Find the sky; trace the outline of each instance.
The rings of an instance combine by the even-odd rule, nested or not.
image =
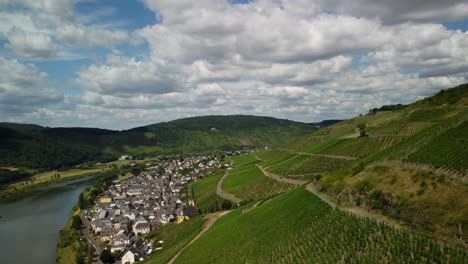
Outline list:
[[[305,122],[350,118],[386,104],[409,103],[468,81],[468,2],[460,0],[257,0],[50,0],[0,0],[0,121],[38,124],[53,127],[96,127],[122,130],[138,126],[192,116],[240,114],[270,116]]]

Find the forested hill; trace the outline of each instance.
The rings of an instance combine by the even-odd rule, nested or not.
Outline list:
[[[314,131],[314,125],[268,117],[234,115],[232,116],[208,116],[187,118],[120,131],[92,128],[51,128],[28,124],[0,123],[0,166],[8,166],[51,169],[71,166],[89,161],[105,161],[114,159],[121,154],[129,154],[136,157],[161,154],[186,153],[196,153],[219,150],[234,150],[268,145],[277,146]]]

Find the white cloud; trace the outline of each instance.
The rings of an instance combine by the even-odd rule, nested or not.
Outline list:
[[[125,31],[80,23],[71,7],[71,15],[50,15],[50,19],[36,11],[45,9],[47,14],[55,14],[53,1],[48,9],[43,3],[39,7],[22,0],[21,4],[34,11],[34,22],[22,13],[11,16],[0,16],[0,31],[8,32],[13,24],[21,23],[21,28],[32,36],[50,37],[52,42],[65,43],[75,47],[91,47],[102,46],[114,50],[114,54],[107,57],[107,61],[80,68],[72,83],[84,90],[82,95],[67,95],[61,109],[43,107],[33,113],[24,114],[24,118],[42,118],[66,123],[75,120],[79,124],[124,128],[183,117],[210,114],[254,114],[280,117],[310,122],[328,118],[344,118],[367,112],[369,108],[392,103],[408,103],[448,87],[468,81],[468,32],[447,30],[437,21],[467,18],[466,5],[463,1],[382,1],[307,0],[285,1],[258,0],[249,3],[232,5],[228,1],[210,0],[142,0],[160,19],[161,23],[144,27],[129,34]],[[114,49],[126,41],[136,44],[146,41],[150,50],[145,56],[135,57]],[[13,2],[3,0],[3,6],[11,6]],[[108,123],[93,121],[105,119],[109,119]],[[59,27],[56,21],[65,21]],[[39,27],[37,21],[45,21]],[[36,48],[42,45],[31,45]]]
[[[6,74],[0,74],[0,112],[4,113],[3,116],[9,113],[18,113],[34,111],[40,107],[63,102],[63,93],[62,93],[54,89],[48,88],[46,79],[47,75],[31,64],[23,64],[15,60],[10,60],[0,57],[0,72],[5,73]]]
[[[11,48],[16,54],[22,57],[29,58],[45,58],[52,57],[56,55],[59,49],[50,36],[41,33],[25,32],[22,28],[18,27],[13,27],[7,34],[8,43],[4,45],[8,48]]]
[[[108,95],[115,94],[119,94],[124,95],[144,93],[151,94],[163,94],[184,89],[184,82],[183,75],[172,65],[164,61],[159,60],[147,61],[138,61],[133,58],[121,58],[117,60],[112,56],[113,65],[92,65],[78,73],[79,77],[75,82],[79,86],[89,90]]]

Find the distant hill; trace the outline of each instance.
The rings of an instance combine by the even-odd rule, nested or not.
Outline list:
[[[220,150],[234,150],[268,145],[277,146],[314,131],[314,125],[268,117],[234,115],[232,116],[208,116],[187,118],[120,131],[92,128],[50,128],[26,124],[0,123],[0,166],[13,166],[34,168],[53,169],[71,166],[88,161],[105,161],[114,159],[119,155],[124,153],[137,157],[143,157],[149,155],[181,153],[197,153]]]

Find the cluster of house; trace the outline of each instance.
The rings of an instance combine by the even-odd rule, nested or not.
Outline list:
[[[219,168],[223,166],[227,169],[232,169],[232,164],[221,164],[218,156],[212,156],[195,156],[179,160],[174,160],[148,168],[139,175],[120,182],[115,181],[95,202],[84,215],[93,234],[93,239],[108,249],[113,253],[120,252],[121,263],[131,263],[142,260],[153,252],[162,249],[163,241],[159,241],[156,248],[148,242],[141,239],[141,236],[170,222],[180,223],[199,214],[196,205],[193,188],[188,195],[181,190],[189,181],[197,181],[209,172],[211,168]],[[264,149],[247,150],[226,153],[226,157],[259,151]],[[121,159],[131,159],[131,156],[123,155]]]
[[[138,261],[154,251],[162,248],[162,240],[161,246],[153,249],[151,244],[140,239],[140,236],[169,222],[180,223],[199,214],[199,210],[195,209],[196,203],[193,190],[188,194],[189,198],[187,203],[182,201],[188,195],[182,192],[182,188],[188,181],[197,181],[207,173],[208,169],[215,167],[219,169],[222,165],[216,156],[196,156],[180,160],[175,160],[148,168],[139,175],[120,182],[114,182],[105,193],[97,199],[85,214],[90,227],[93,231],[95,240],[105,245],[112,252],[121,251],[122,263]]]

